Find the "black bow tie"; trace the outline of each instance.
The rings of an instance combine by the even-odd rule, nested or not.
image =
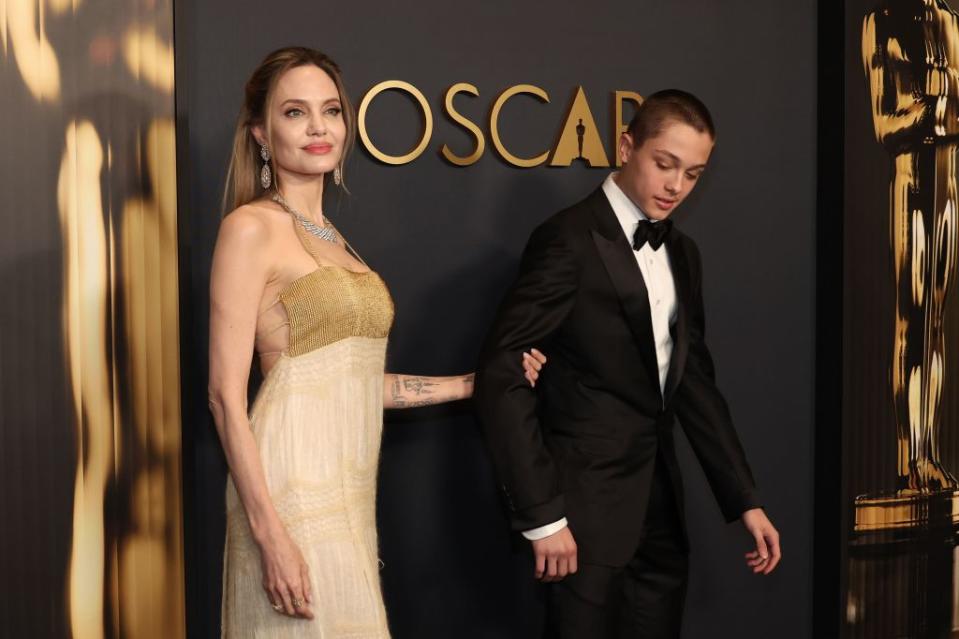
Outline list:
[[[633,249],[639,251],[645,243],[649,243],[653,250],[658,250],[666,239],[670,232],[672,227],[672,221],[668,219],[654,223],[648,220],[640,220],[633,237]]]

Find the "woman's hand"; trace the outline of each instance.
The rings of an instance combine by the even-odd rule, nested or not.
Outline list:
[[[280,527],[260,545],[263,579],[263,587],[272,606],[278,613],[313,620],[313,615],[310,608],[312,596],[308,567],[299,548],[293,541],[285,529]]]
[[[535,389],[536,381],[539,377],[539,373],[547,360],[546,356],[533,347],[529,353],[524,352],[522,364],[525,372],[525,376],[530,383]]]

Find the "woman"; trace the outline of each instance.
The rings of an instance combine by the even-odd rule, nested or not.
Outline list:
[[[235,209],[221,223],[211,273],[210,404],[231,471],[227,492],[228,527],[224,568],[223,635],[230,637],[389,637],[379,584],[375,513],[375,489],[383,409],[421,406],[471,397],[473,376],[431,377],[383,374],[387,336],[393,320],[393,305],[386,286],[321,213],[323,194],[328,183],[342,184],[344,162],[355,138],[355,119],[336,65],[322,53],[303,48],[288,48],[271,53],[250,77],[236,131],[227,188]],[[249,415],[246,403],[247,380],[254,350],[265,378]],[[527,378],[534,383],[541,361],[523,355]]]

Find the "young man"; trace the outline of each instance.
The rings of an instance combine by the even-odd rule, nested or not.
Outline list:
[[[754,482],[722,395],[715,385],[713,363],[705,343],[701,260],[697,246],[667,219],[692,190],[707,164],[716,135],[709,111],[696,97],[678,90],[665,90],[647,97],[618,144],[623,168],[583,201],[551,217],[533,232],[523,256],[518,277],[502,304],[484,348],[476,380],[476,402],[514,527],[532,542],[536,577],[550,584],[549,623],[553,636],[569,639],[678,637],[686,588],[688,544],[683,514],[682,484],[673,443],[673,419],[678,417],[727,520],[740,519],[757,544],[745,559],[756,573],[769,574],[780,560],[779,535],[762,510]],[[540,345],[550,358],[536,392],[516,369],[522,352]]]

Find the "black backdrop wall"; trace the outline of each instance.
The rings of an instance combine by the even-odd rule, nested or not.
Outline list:
[[[676,219],[699,242],[705,261],[709,335],[724,389],[771,516],[783,534],[786,560],[776,575],[756,579],[741,565],[746,542],[740,526],[725,526],[692,455],[682,447],[694,557],[684,636],[805,637],[811,632],[811,590],[816,90],[816,3],[687,2],[417,3],[320,3],[211,0],[177,8],[177,98],[179,111],[185,420],[188,621],[191,637],[215,637],[218,625],[225,465],[206,409],[207,285],[231,133],[246,76],[269,50],[292,43],[323,49],[340,62],[354,101],[381,80],[404,79],[424,93],[434,113],[435,133],[425,154],[398,168],[379,163],[360,147],[348,169],[352,196],[330,199],[327,213],[390,286],[398,309],[389,360],[391,371],[440,374],[471,370],[489,319],[510,280],[529,231],[549,214],[587,194],[605,178],[606,169],[585,167],[520,169],[500,161],[489,146],[488,112],[495,97],[508,86],[529,82],[550,93],[549,104],[524,95],[513,99],[502,112],[501,133],[515,154],[528,157],[552,147],[575,88],[582,84],[608,151],[611,127],[611,91],[628,90],[644,94],[674,85],[693,91],[711,106],[720,132],[711,167]],[[379,494],[384,589],[395,637],[535,637],[541,611],[528,560],[507,532],[483,444],[468,404],[387,416]],[[399,155],[415,145],[421,131],[419,111],[405,96],[390,91],[375,99],[367,126],[379,149]],[[438,153],[443,142],[465,156],[472,142],[441,110],[446,89],[456,82],[472,82],[480,96],[460,95],[456,106],[487,133],[487,151],[477,163],[464,169],[447,164]]]

